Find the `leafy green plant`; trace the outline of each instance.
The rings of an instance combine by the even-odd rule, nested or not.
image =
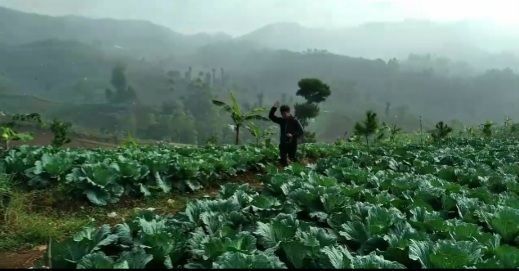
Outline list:
[[[218,143],[218,137],[214,135],[213,135],[209,137],[206,142],[209,145],[217,145]]]
[[[12,189],[13,189],[12,176],[2,173],[0,175],[0,215],[3,219],[5,224],[7,221],[7,215],[6,211],[11,199]]]
[[[254,138],[255,140],[255,144],[260,146],[261,142],[264,142],[268,145],[266,141],[274,134],[273,128],[272,127],[265,129],[261,128],[256,124],[253,122],[249,122],[245,125],[247,129]]]
[[[123,147],[128,148],[136,148],[140,146],[139,142],[138,142],[129,132],[126,138],[125,138],[121,144]]]
[[[391,126],[384,122],[383,121],[382,126],[379,130],[378,128],[377,134],[376,136],[377,140],[381,141],[385,139],[389,139],[390,141],[394,141],[394,140],[399,133],[401,133],[402,129],[400,128],[395,124]]]
[[[265,108],[255,108],[248,112],[243,112],[240,106],[233,93],[230,93],[231,103],[226,103],[222,101],[213,100],[213,104],[222,108],[222,109],[230,114],[234,124],[235,138],[235,144],[239,146],[240,140],[239,142],[240,129],[248,122],[252,120],[259,120],[268,121],[268,118],[267,118],[261,114],[265,111]]]
[[[26,121],[30,121],[38,123],[42,123],[41,115],[38,113],[31,113],[29,114],[16,114],[12,116],[12,120],[15,121],[21,121],[25,122]]]
[[[435,129],[430,132],[432,137],[435,142],[439,142],[443,140],[448,137],[448,135],[454,130],[442,121],[440,121],[440,122],[436,124]]]
[[[378,141],[382,141],[387,138],[388,138],[391,131],[391,129],[384,121],[381,128],[377,130],[376,136],[376,140]]]
[[[490,138],[492,135],[492,131],[493,123],[488,121],[482,125],[482,132],[485,137]]]
[[[1,139],[2,143],[3,141],[3,146],[4,150],[9,150],[10,146],[11,141],[20,141],[25,142],[33,140],[33,136],[28,133],[23,133],[15,132],[12,128],[8,127],[0,127]]]
[[[129,148],[86,150],[55,149],[46,147],[24,146],[7,152],[4,158],[0,160],[0,165],[5,164],[6,173],[15,175],[27,189],[43,189],[59,185],[71,195],[83,197],[96,205],[105,205],[117,202],[122,195],[143,196],[149,196],[158,193],[168,193],[172,190],[183,191],[195,191],[210,183],[228,176],[232,176],[249,169],[258,169],[277,159],[277,149],[272,145],[262,148],[251,145],[237,147],[231,146],[175,147],[164,145],[157,146],[141,146]],[[322,147],[318,155],[326,155],[333,147]],[[303,146],[302,151],[313,146]]]
[[[390,127],[390,140],[393,141],[398,135],[399,134],[402,132],[402,129],[398,127],[397,126],[395,123],[394,125]]]
[[[66,144],[71,142],[71,140],[69,137],[70,130],[71,126],[71,123],[58,121],[59,120],[54,119],[50,126],[50,129],[54,135],[54,137],[52,141],[52,145],[55,147],[61,147]]]
[[[20,141],[25,142],[33,140],[32,134],[27,133],[19,132],[15,130],[16,122],[19,121],[25,122],[28,121],[32,121],[36,122],[40,125],[42,123],[40,114],[36,113],[32,113],[30,114],[17,114],[10,116],[10,121],[1,125],[0,126],[1,139],[0,139],[3,143],[3,150],[9,150],[11,141]]]
[[[366,119],[362,122],[357,122],[354,127],[354,131],[355,135],[362,136],[364,137],[367,145],[369,146],[369,137],[373,135],[377,132],[379,124],[378,123],[377,114],[369,110],[366,114]]]
[[[295,165],[280,171],[275,165],[267,168],[262,189],[236,183],[223,185],[216,197],[189,201],[183,211],[164,216],[148,211],[139,213],[125,223],[114,226],[88,227],[77,234],[58,242],[52,242],[48,254],[53,256],[52,267],[85,268],[89,267],[170,268],[303,268],[317,269],[336,268],[514,268],[519,262],[519,251],[516,247],[519,236],[518,220],[519,190],[516,179],[519,173],[516,139],[505,138],[492,139],[455,137],[441,145],[397,144],[382,144],[376,148],[360,149],[354,144],[309,144],[301,147],[307,156],[323,157],[310,166]],[[134,186],[149,193],[157,189],[168,191],[176,185],[171,176],[193,180],[205,179],[209,171],[222,174],[242,165],[257,163],[262,155],[276,157],[276,151],[247,146],[207,146],[173,151],[166,149],[126,149],[113,153],[89,153],[95,157],[81,164],[81,170],[73,170],[79,181],[69,179],[69,183],[77,183],[80,189],[92,191],[96,200],[109,202],[117,197],[117,186]],[[61,164],[67,165],[68,155],[62,153],[58,156],[29,148],[24,153],[13,149],[5,159],[7,169],[55,176],[67,171]]]

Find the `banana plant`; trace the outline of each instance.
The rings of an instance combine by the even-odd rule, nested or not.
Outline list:
[[[256,141],[256,145],[260,145],[260,143],[263,139],[267,144],[267,140],[274,134],[272,127],[267,129],[263,129],[259,127],[256,123],[252,122],[248,122],[246,126],[247,129],[250,133],[255,139]]]
[[[236,98],[233,93],[230,93],[231,102],[229,103],[217,100],[212,100],[213,104],[222,108],[226,112],[230,114],[234,124],[233,128],[235,132],[235,144],[239,146],[239,138],[240,130],[245,124],[247,122],[254,120],[262,120],[266,121],[270,120],[261,114],[267,110],[262,107],[258,107],[254,108],[248,112],[243,112]]]
[[[10,146],[10,142],[15,141],[24,141],[24,142],[33,140],[33,138],[30,134],[26,133],[21,133],[15,132],[12,128],[3,126],[1,127],[0,128],[0,136],[3,143],[3,146],[4,150],[8,150]]]

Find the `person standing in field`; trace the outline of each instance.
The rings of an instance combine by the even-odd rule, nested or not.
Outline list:
[[[280,142],[279,146],[280,156],[280,161],[283,166],[288,166],[288,157],[292,163],[297,161],[296,155],[297,151],[298,139],[302,136],[304,132],[301,124],[296,118],[291,115],[290,111],[290,107],[286,105],[282,105],[280,108],[280,112],[282,117],[275,116],[275,113],[279,107],[279,102],[276,102],[271,109],[269,115],[269,119],[276,123],[280,125]]]

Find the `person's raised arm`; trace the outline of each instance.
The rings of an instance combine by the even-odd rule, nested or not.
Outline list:
[[[282,118],[275,116],[275,113],[277,109],[279,106],[279,102],[276,102],[272,107],[269,113],[269,119],[278,124],[282,122]]]

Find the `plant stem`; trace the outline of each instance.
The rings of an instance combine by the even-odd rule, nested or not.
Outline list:
[[[235,144],[238,145],[239,145],[239,138],[240,126],[238,125],[236,125],[236,129],[235,140]]]

